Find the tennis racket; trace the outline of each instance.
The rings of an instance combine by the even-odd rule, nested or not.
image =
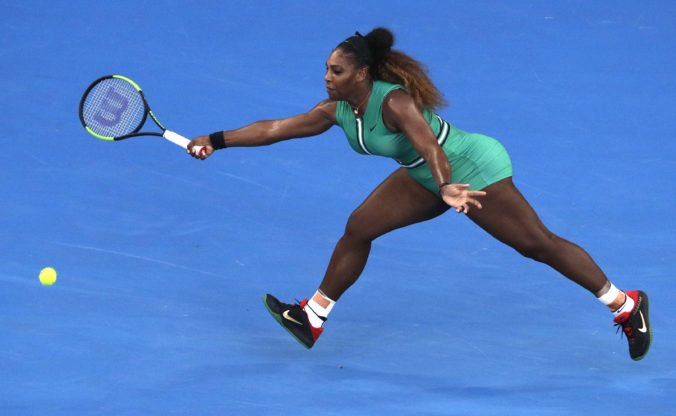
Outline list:
[[[129,78],[119,75],[108,75],[95,80],[85,91],[80,101],[79,112],[80,120],[86,131],[97,138],[108,141],[117,141],[140,136],[160,136],[173,143],[186,149],[190,140],[172,131],[166,129],[159,121],[150,108],[143,92],[139,85]],[[149,116],[163,132],[140,131]],[[199,154],[207,150],[201,146],[196,146],[193,150],[194,154]]]

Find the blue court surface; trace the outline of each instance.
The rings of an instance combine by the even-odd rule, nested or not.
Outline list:
[[[1,161],[0,249],[0,415],[673,415],[676,404],[676,146],[676,3],[669,1],[296,1],[3,1],[0,15]],[[203,163],[187,156],[181,148],[152,136],[113,144],[92,138],[80,126],[76,111],[82,91],[93,79],[112,72],[129,76],[141,84],[157,116],[170,128],[189,137],[304,112],[324,98],[323,66],[332,48],[356,30],[366,33],[379,24],[394,30],[398,48],[423,61],[450,104],[439,113],[458,127],[499,138],[512,155],[515,182],[552,230],[586,248],[618,287],[645,290],[650,295],[654,342],[646,359],[633,363],[609,313],[593,296],[545,266],[526,259],[489,237],[469,220],[454,213],[392,233],[376,241],[364,275],[337,304],[315,349],[306,351],[271,319],[259,299],[270,292],[287,301],[314,294],[349,214],[397,165],[391,160],[354,154],[338,127],[316,138],[291,141],[268,147],[225,149]],[[41,286],[37,272],[52,265],[60,274],[54,287]]]

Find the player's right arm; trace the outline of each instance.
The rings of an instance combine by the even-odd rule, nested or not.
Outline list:
[[[240,128],[223,132],[223,139],[226,147],[241,147],[264,146],[288,139],[316,136],[326,131],[336,123],[335,115],[336,109],[336,101],[326,100],[321,102],[306,113],[282,119],[272,120],[261,120]],[[208,135],[194,137],[188,145],[188,152],[196,158],[204,159],[213,153],[214,149]],[[202,146],[206,147],[206,153],[194,154],[192,150],[194,146]]]

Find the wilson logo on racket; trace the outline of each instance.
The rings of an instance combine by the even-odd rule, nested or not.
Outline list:
[[[128,107],[129,101],[120,93],[114,88],[111,85],[106,92],[102,101],[98,112],[93,117],[94,121],[106,127],[112,127],[116,125],[121,121],[123,113]]]
[[[117,141],[140,136],[160,136],[177,145],[186,149],[190,141],[181,135],[167,129],[161,124],[152,111],[140,86],[129,78],[119,75],[107,75],[96,80],[87,88],[82,97],[79,108],[79,115],[81,123],[90,134],[100,139],[110,141]],[[149,116],[163,132],[140,131]],[[205,151],[205,147],[195,147],[192,152],[199,154]]]

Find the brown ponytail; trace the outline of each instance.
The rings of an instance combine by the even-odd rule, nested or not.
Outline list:
[[[433,83],[427,74],[426,69],[422,64],[411,57],[397,50],[391,52],[381,64],[378,70],[378,78],[386,82],[402,84],[406,89],[413,99],[417,106],[421,109],[427,108],[432,109],[443,107],[446,103],[441,93]]]

